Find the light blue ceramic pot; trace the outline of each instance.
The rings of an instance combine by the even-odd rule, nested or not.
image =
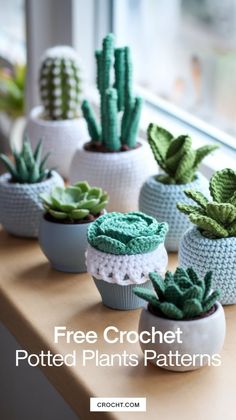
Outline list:
[[[87,246],[87,229],[90,223],[76,224],[66,224],[50,222],[42,218],[39,231],[39,241],[41,249],[51,264],[53,268],[59,271],[75,273],[86,272],[85,258],[85,254]]]
[[[134,294],[133,290],[138,284],[125,285],[125,286],[113,283],[109,283],[103,280],[93,277],[96,286],[100,294],[102,299],[102,303],[106,306],[113,309],[120,310],[131,310],[136,309],[142,307],[146,307],[145,301]],[[151,290],[153,289],[151,281],[144,282],[146,283],[138,285]]]
[[[205,275],[207,271],[212,271],[214,278],[214,287],[218,287],[221,291],[221,298],[220,300],[222,304],[236,304],[236,237],[215,239],[209,239],[203,236],[195,226],[185,233],[181,241],[179,251],[179,265],[184,268],[191,267],[201,276]]]
[[[179,211],[176,206],[177,202],[181,202],[191,204],[193,204],[192,200],[188,199],[184,193],[184,190],[189,189],[193,189],[201,192],[208,197],[209,197],[208,181],[204,176],[198,173],[195,180],[191,183],[179,185],[170,184],[164,184],[158,181],[155,176],[148,178],[141,188],[139,199],[139,210],[155,218],[160,222],[167,222],[169,226],[169,230],[166,237],[165,244],[167,251],[177,251],[178,249],[180,240],[187,229],[191,227],[191,223],[188,219],[188,217]]]

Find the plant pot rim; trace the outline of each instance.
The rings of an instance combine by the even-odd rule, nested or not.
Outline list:
[[[219,242],[217,243],[228,241],[235,241],[236,243],[236,238],[235,236],[219,238],[209,238],[201,234],[201,233],[198,227],[193,225],[186,231],[183,237],[183,238],[191,233],[194,233],[195,238],[205,242],[206,243],[210,244],[214,242]]]
[[[196,172],[194,180],[188,183],[184,184],[167,184],[160,182],[156,177],[161,174],[152,175],[148,178],[146,182],[152,183],[158,185],[160,188],[172,190],[176,190],[176,188],[181,189],[179,190],[184,190],[190,187],[191,187],[191,185],[195,186],[196,182],[205,177],[200,172]]]
[[[2,185],[6,186],[13,187],[20,189],[29,188],[36,188],[39,186],[44,185],[50,182],[54,177],[55,176],[60,176],[57,171],[53,170],[50,177],[40,182],[34,183],[23,183],[15,182],[17,183],[12,182],[8,182],[11,177],[11,175],[7,172],[6,172],[1,175],[0,176],[0,186]]]
[[[78,227],[85,226],[89,225],[95,221],[93,220],[92,220],[86,223],[65,223],[53,222],[46,219],[45,218],[45,212],[42,217],[42,221],[47,224],[49,225],[58,226],[60,228],[64,227],[62,228],[74,229]]]
[[[220,311],[224,311],[222,306],[220,302],[218,301],[215,302],[216,308],[216,310],[211,314],[205,317],[200,318],[196,319],[192,319],[188,320],[184,319],[180,320],[166,318],[155,315],[148,310],[148,308],[144,308],[143,311],[145,311],[150,316],[154,318],[155,319],[160,320],[160,322],[168,324],[171,323],[176,324],[174,323],[187,324],[192,323],[190,324],[194,326],[194,324],[205,323],[217,317],[218,316]]]
[[[44,110],[43,106],[40,105],[35,107],[30,111],[29,117],[29,121],[30,120],[43,126],[45,126],[45,128],[50,128],[58,125],[63,126],[75,124],[77,125],[78,121],[82,121],[84,119],[83,118],[80,114],[77,118],[60,120],[47,120],[43,118],[42,119],[43,110]]]
[[[98,151],[92,151],[84,149],[84,145],[80,145],[80,146],[77,151],[83,152],[84,154],[94,156],[96,159],[99,155],[99,159],[102,159],[101,155],[102,156],[104,156],[104,159],[108,159],[109,157],[109,160],[114,159],[118,159],[116,158],[122,156],[122,161],[126,156],[130,156],[130,154],[135,154],[142,150],[143,146],[148,146],[147,142],[145,140],[138,136],[137,138],[137,142],[140,143],[140,147],[138,147],[125,151],[120,151],[108,153],[106,153]]]

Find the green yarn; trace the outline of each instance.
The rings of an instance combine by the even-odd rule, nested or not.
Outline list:
[[[157,273],[150,273],[149,276],[154,288],[155,292],[149,291],[141,287],[134,288],[134,293],[139,297],[147,301],[155,308],[162,313],[163,316],[170,319],[190,319],[198,316],[210,310],[220,295],[219,289],[212,291],[212,272],[207,272],[204,279],[200,279],[195,271],[191,267],[186,270],[182,268],[177,268],[174,274],[167,272],[164,279]]]
[[[88,242],[95,248],[103,252],[119,255],[132,255],[150,252],[157,248],[165,240],[165,236],[168,230],[168,225],[165,223],[158,223],[155,219],[140,212],[135,212],[123,213],[111,212],[100,217],[88,228]]]
[[[97,86],[100,96],[101,128],[87,102],[82,104],[82,111],[87,123],[92,142],[100,142],[108,151],[119,151],[123,145],[132,148],[136,148],[137,136],[141,114],[142,102],[141,98],[134,98],[132,92],[132,64],[130,54],[130,49],[126,47],[114,49],[114,34],[109,34],[103,39],[102,49],[95,52],[97,68],[97,76],[96,78]],[[111,75],[114,66],[114,85]],[[118,113],[123,112],[122,118]]]
[[[60,120],[78,118],[78,108],[80,100],[81,89],[80,70],[78,63],[78,58],[76,52],[70,47],[55,47],[47,50],[44,57],[41,65],[39,79],[41,100],[44,107],[44,116],[51,120]]]
[[[155,159],[161,168],[166,173],[163,175],[159,175],[158,180],[163,183],[168,184],[186,184],[192,182],[195,178],[197,169],[204,158],[213,151],[218,148],[218,146],[212,145],[206,145],[195,150],[192,147],[192,139],[186,135],[182,135],[176,138],[166,130],[154,124],[150,124],[148,128],[148,140]]]
[[[213,201],[209,202],[207,198],[202,193],[191,190],[186,190],[185,193],[187,197],[192,199],[197,205],[197,206],[181,203],[177,203],[177,208],[183,213],[189,216],[191,222],[197,225],[203,235],[210,238],[224,238],[236,236],[236,172],[228,168],[218,171],[212,176],[209,186],[211,196]]]

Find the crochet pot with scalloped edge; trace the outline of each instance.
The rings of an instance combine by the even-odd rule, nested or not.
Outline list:
[[[212,201],[209,201],[201,192],[190,190],[185,190],[187,197],[193,200],[195,204],[187,205],[183,203],[178,203],[178,207],[181,212],[189,216],[190,221],[197,226],[189,229],[182,238],[179,251],[179,262],[182,267],[192,267],[201,277],[209,270],[213,271],[214,281],[214,286],[220,288],[221,292],[221,304],[236,304],[236,172],[231,169],[225,169],[215,173],[211,178],[209,186]]]
[[[164,243],[168,227],[167,223],[158,223],[155,219],[140,212],[132,212],[124,213],[112,212],[102,216],[93,223],[88,229],[88,245],[86,261],[88,271],[92,276],[100,294],[104,305],[114,309],[127,310],[138,308],[143,306],[143,301],[137,296],[133,295],[133,288],[141,283],[147,289],[153,288],[148,276],[150,271],[164,274],[166,268],[168,259]]]
[[[170,227],[166,239],[166,247],[168,251],[177,251],[178,249],[180,240],[184,233],[191,225],[187,218],[176,210],[176,202],[181,201],[190,204],[190,200],[185,196],[184,191],[186,188],[196,189],[208,195],[208,180],[196,170],[204,157],[216,148],[216,146],[207,145],[195,150],[192,147],[192,141],[190,137],[186,135],[182,135],[176,138],[166,130],[154,124],[150,124],[148,130],[148,141],[156,161],[164,173],[149,177],[143,185],[140,192],[139,199],[139,209],[160,221],[166,221]]]

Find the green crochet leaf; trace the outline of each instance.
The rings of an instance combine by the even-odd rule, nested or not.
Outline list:
[[[172,319],[176,319],[176,320],[184,318],[183,317],[183,312],[177,306],[172,303],[168,302],[160,302],[158,306],[161,311],[167,318]]]
[[[149,277],[153,285],[155,291],[159,298],[163,297],[165,289],[165,285],[163,280],[161,276],[157,273],[153,272],[149,274]]]
[[[155,159],[160,166],[164,169],[166,165],[165,164],[166,157],[168,148],[169,148],[172,138],[173,140],[173,135],[163,128],[151,123],[148,128],[148,132],[147,133],[148,137],[148,141],[152,150]]]
[[[207,204],[206,211],[209,216],[210,217],[215,220],[224,225],[229,225],[236,221],[236,207],[231,204],[227,203],[219,203],[213,202]]]
[[[158,299],[155,297],[154,293],[149,290],[145,289],[141,287],[135,287],[133,290],[136,295],[141,298],[145,300],[155,307],[158,303]]]
[[[188,190],[190,189],[184,191],[184,192],[186,196],[194,201],[200,206],[204,209],[205,209],[209,201],[202,193],[194,190]]]
[[[210,292],[212,287],[212,283],[213,273],[214,272],[211,271],[207,272],[204,278],[205,287],[204,298],[205,299],[207,298]]]
[[[220,171],[217,171],[211,178],[209,187],[213,200],[219,203],[224,203],[228,202],[235,193],[236,189],[236,173],[234,170],[230,169],[227,168]]]
[[[211,233],[213,236],[218,237],[228,237],[228,233],[227,229],[226,229],[215,220],[207,216],[197,215],[192,213],[189,217],[190,221],[195,224],[201,229],[204,231]]]
[[[183,203],[177,203],[177,208],[183,213],[187,215],[189,215],[193,213],[200,214],[198,215],[204,214],[201,208],[200,208],[196,206],[191,205]]]
[[[206,312],[210,310],[215,303],[217,299],[218,300],[220,296],[220,291],[218,290],[214,291],[205,301],[203,307],[204,312]]]
[[[196,152],[195,158],[194,165],[193,164],[195,170],[197,170],[197,169],[204,158],[208,155],[220,147],[216,146],[218,145],[206,145],[197,149]]]
[[[199,315],[204,311],[200,301],[198,299],[194,298],[193,299],[189,299],[184,302],[183,308],[183,312],[184,318],[188,319],[189,318],[193,318]]]

